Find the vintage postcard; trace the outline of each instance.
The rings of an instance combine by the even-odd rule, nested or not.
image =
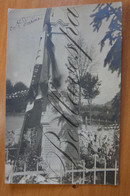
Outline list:
[[[97,4],[78,6],[31,9],[8,9],[8,29],[7,52],[6,87],[6,121],[5,162],[5,183],[18,184],[110,184],[117,185],[119,182],[119,151],[120,129],[120,101],[121,79],[121,52],[122,30],[122,5],[120,1],[119,3]]]

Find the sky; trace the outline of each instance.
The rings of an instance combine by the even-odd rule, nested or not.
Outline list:
[[[12,80],[10,81],[14,84],[20,81],[24,82],[29,88],[30,84],[34,66],[36,62],[37,52],[39,48],[39,43],[40,37],[43,33],[43,22],[45,14],[46,9],[14,10],[9,9],[8,18],[8,25],[7,60],[6,78]],[[82,37],[84,38],[85,44],[89,49],[94,48],[94,51],[92,55],[91,72],[97,76],[98,73],[99,79],[102,83],[100,89],[100,93],[95,99],[92,103],[99,104],[103,104],[111,100],[116,94],[119,90],[120,78],[115,71],[113,74],[109,69],[108,71],[108,66],[104,68],[104,60],[110,48],[109,44],[107,41],[104,47],[102,52],[100,52],[100,47],[99,43],[105,34],[108,29],[109,21],[103,24],[98,33],[93,31],[93,27],[89,24],[92,22],[92,18],[90,18],[90,14],[91,14],[96,5],[89,5],[85,6],[81,6],[75,7],[78,12],[79,16],[77,19],[78,24],[77,31],[80,32]],[[63,76],[63,84],[64,84],[68,73],[65,65],[67,61],[68,54],[65,46],[68,42],[64,35],[54,34],[53,33],[52,40],[55,46],[55,54],[57,62],[60,72]],[[59,8],[53,8],[51,18],[51,22],[55,22],[60,19],[66,23],[70,23],[67,17],[67,11],[66,7],[61,7]],[[58,27],[54,27],[53,30],[55,32],[59,32]],[[65,86],[61,86],[64,88]]]

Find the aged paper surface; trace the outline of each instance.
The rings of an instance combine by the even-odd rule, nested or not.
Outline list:
[[[31,184],[114,184],[118,184],[119,154],[120,109],[121,64],[121,48],[122,30],[121,11],[122,13],[121,3],[110,3],[68,7],[60,7],[43,9],[9,10],[8,19],[8,38],[6,86],[6,146],[5,153],[6,157],[5,178],[6,183]]]

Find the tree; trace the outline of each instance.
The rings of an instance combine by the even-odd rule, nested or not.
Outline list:
[[[101,52],[104,46],[106,41],[109,41],[109,44],[111,47],[104,61],[104,66],[109,65],[109,69],[113,72],[116,71],[118,72],[118,76],[121,72],[121,47],[122,31],[121,33],[122,27],[122,10],[121,6],[118,6],[118,7],[113,3],[110,3],[106,4],[100,4],[92,11],[95,12],[91,15],[89,16],[93,18],[93,20],[91,23],[91,24],[93,27],[94,31],[96,31],[98,32],[101,27],[103,22],[106,20],[106,21],[110,21],[110,23],[108,27],[108,30],[103,38],[100,43],[101,48]]]
[[[27,90],[28,89],[26,85],[24,83],[20,82],[19,82],[15,84],[14,87],[14,92],[17,92],[23,90]]]
[[[6,81],[6,112],[13,112],[14,108],[14,104],[12,99],[7,99],[7,97],[11,95],[13,92],[13,86],[12,82],[8,79]]]
[[[67,67],[69,72],[69,76],[67,80],[68,84],[68,88],[71,89],[73,95],[74,95],[73,97],[71,96],[72,99],[78,103],[78,107],[79,115],[81,112],[81,105],[82,89],[82,85],[81,78],[83,78],[86,74],[88,70],[88,66],[89,68],[92,60],[85,55],[84,55],[80,49],[76,48],[75,47],[73,44],[71,44],[67,46],[67,48],[69,52],[68,60],[68,64],[66,64]],[[90,53],[90,54],[94,51],[89,51],[85,44],[84,39],[80,36],[78,40],[77,39],[77,43],[87,54]]]
[[[98,76],[92,76],[92,74],[88,72],[81,78],[81,86],[83,90],[83,94],[82,92],[84,98],[88,100],[89,107],[90,111],[90,125],[91,123],[91,114],[92,116],[91,112],[92,100],[100,93],[99,88],[101,84],[101,82],[99,80]]]
[[[28,90],[27,86],[23,83],[21,82],[17,82],[14,86],[14,93],[17,93],[18,97],[14,99],[15,105],[15,112],[21,112],[25,111],[25,110],[27,103],[27,94],[23,96],[21,92],[21,91]]]
[[[111,106],[114,113],[112,117],[112,120],[114,120],[118,122],[119,124],[120,120],[120,92],[118,92],[115,96],[112,101],[112,106]]]
[[[13,85],[10,80],[6,80],[6,94],[10,94],[13,93]]]
[[[21,93],[21,91],[28,90],[27,86],[24,83],[20,82],[17,83],[13,86],[10,80],[7,80],[6,83],[6,93],[8,96],[6,97],[10,96],[10,99],[7,98],[6,101],[6,111],[9,112],[23,112],[25,109],[27,102],[27,94],[23,93],[25,94]]]

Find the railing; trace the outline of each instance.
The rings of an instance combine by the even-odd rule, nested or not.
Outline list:
[[[14,172],[13,176],[20,176],[33,175],[31,174],[35,175],[34,174],[38,175],[45,174],[42,170],[39,170],[39,163],[37,162],[36,166],[36,170],[34,171],[28,171],[26,167],[26,163],[24,163],[23,171]]]
[[[87,175],[91,173],[93,176],[93,180],[90,184],[102,184],[106,185],[107,184],[112,184],[117,185],[118,182],[117,177],[118,169],[117,162],[115,159],[115,164],[114,168],[107,168],[107,164],[105,158],[104,161],[104,166],[103,168],[99,168],[95,165],[97,165],[97,157],[95,154],[94,161],[94,167],[89,169],[85,167],[85,163],[86,162],[82,161],[82,164],[78,165],[80,166],[80,169],[75,168],[75,167],[72,163],[71,168],[65,170],[64,174],[63,176],[59,176],[60,182],[59,182],[60,184],[65,183],[63,179],[63,178],[69,174],[69,176],[72,178],[66,183],[77,184],[89,184],[87,181],[88,181],[88,177]],[[15,172],[10,174],[8,181],[8,183],[13,183],[13,177],[18,176],[22,176],[24,177],[28,175],[43,175],[46,173],[42,170],[39,170],[39,165],[37,162],[36,170],[34,171],[27,171],[26,167],[26,163],[24,163],[24,166],[23,171],[21,171]],[[107,172],[113,172],[113,178],[114,178],[113,182],[107,182]],[[99,173],[104,173],[103,182],[101,183],[101,178],[97,183],[97,172]],[[76,179],[76,177],[78,174],[78,179]]]
[[[107,163],[105,159],[104,160],[104,167],[102,168],[98,168],[97,165],[97,158],[95,155],[94,160],[94,164],[93,168],[86,168],[85,166],[85,162],[82,162],[82,165],[80,165],[80,169],[75,168],[73,164],[72,163],[71,168],[67,168],[63,176],[61,177],[60,175],[60,182],[61,184],[64,183],[63,177],[68,174],[72,177],[71,178],[70,183],[75,184],[87,184],[87,176],[90,172],[93,176],[92,184],[97,184],[97,173],[103,173],[103,183],[101,184],[108,184],[107,179],[107,173],[112,172],[114,177],[113,184],[117,185],[117,181],[118,167],[116,159],[115,162],[114,168],[109,168],[107,167]],[[32,174],[41,175],[45,173],[43,171],[39,171],[38,164],[39,163],[37,163],[35,171],[27,171],[26,164],[26,162],[23,167],[23,171],[19,171],[11,173],[11,174],[9,177],[9,183],[12,183],[13,181],[13,177],[16,176],[21,176],[32,175]],[[6,161],[8,161],[12,155],[11,161],[12,160],[15,160],[15,154],[14,153],[12,154],[9,152],[17,150],[17,148],[6,148]],[[110,122],[109,121],[109,126],[113,128],[111,129],[119,129],[119,125],[115,123],[116,124],[110,124]],[[76,181],[75,177],[76,173],[78,173],[80,174],[77,181]],[[97,121],[100,125],[101,123],[101,121],[95,120],[96,123]],[[92,121],[93,123],[93,118]],[[13,154],[14,156],[12,156]]]
[[[120,125],[116,122],[115,122],[105,119],[107,120],[98,119],[94,119],[92,118],[91,120],[89,119],[88,118],[86,124],[91,125],[89,124],[94,125],[98,125],[101,126],[99,125],[104,126],[110,126],[117,127]]]
[[[71,169],[66,170],[65,174],[68,175],[66,174],[71,174],[71,180],[72,184],[86,184],[87,180],[87,178],[86,174],[90,173],[89,172],[93,173],[93,180],[92,184],[100,184],[96,182],[97,180],[97,172],[103,172],[104,174],[104,176],[103,183],[100,183],[105,185],[108,184],[107,181],[107,172],[114,172],[114,183],[112,184],[117,185],[117,175],[118,169],[117,164],[117,160],[115,160],[115,167],[113,168],[107,168],[106,165],[106,161],[104,158],[104,168],[100,168],[96,167],[97,163],[97,156],[95,156],[94,159],[94,167],[90,169],[87,169],[85,166],[85,165],[84,161],[82,165],[80,165],[81,169],[76,169],[72,163]],[[75,175],[73,174],[77,174],[78,172],[80,175],[78,181],[78,183],[75,179]]]
[[[21,171],[13,172],[13,164],[12,167],[12,173],[11,171],[8,177],[8,182],[6,183],[14,183],[14,182],[13,178],[17,176],[23,176],[24,177],[30,175],[43,175],[46,173],[42,170],[39,170],[39,163],[37,162],[36,166],[36,170],[34,171],[28,171],[27,168],[26,161],[23,166],[23,171]]]

